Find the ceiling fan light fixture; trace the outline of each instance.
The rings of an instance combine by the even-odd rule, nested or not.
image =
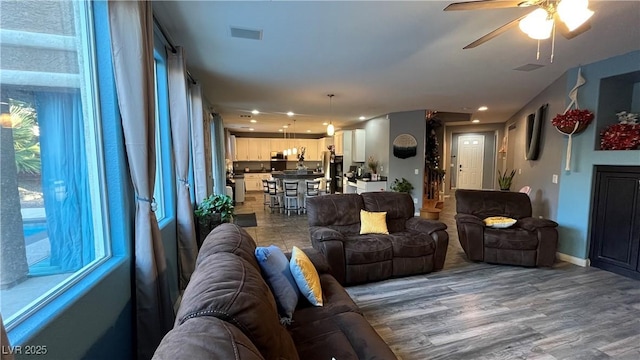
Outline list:
[[[519,28],[531,38],[533,39],[540,40],[548,39],[551,35],[553,27],[553,19],[546,10],[539,8],[532,12],[519,22]]]
[[[588,8],[588,0],[562,0],[558,5],[557,10],[559,17],[566,25],[569,31],[573,31],[589,19],[595,13]]]

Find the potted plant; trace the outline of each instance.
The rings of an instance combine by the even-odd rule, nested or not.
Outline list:
[[[585,109],[584,110],[578,109],[574,109],[567,111],[563,114],[557,114],[552,120],[552,125],[556,127],[561,133],[566,134],[576,134],[582,132],[594,118],[594,114],[590,111]]]
[[[377,178],[377,170],[379,165],[379,161],[374,159],[374,157],[370,155],[367,161],[367,166],[371,171],[371,178],[372,180],[376,180]]]
[[[499,169],[498,171],[498,181],[500,188],[500,190],[505,191],[509,191],[516,171],[514,168],[508,176],[506,169],[503,175]]]
[[[198,229],[197,233],[198,235],[198,246],[200,246],[211,230],[222,223],[229,222],[231,221],[234,215],[234,208],[233,201],[230,196],[212,194],[203,200],[198,206],[194,213],[197,220]]]
[[[409,193],[409,195],[414,188],[412,184],[407,180],[403,177],[401,181],[396,178],[392,184],[390,188],[392,191],[399,192]]]

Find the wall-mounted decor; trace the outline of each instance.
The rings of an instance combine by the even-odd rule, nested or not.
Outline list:
[[[548,105],[547,103],[539,108],[535,114],[531,114],[527,117],[526,126],[525,156],[526,160],[537,160],[539,156],[542,131],[542,124],[546,116],[546,112]]]
[[[577,77],[576,84],[571,90],[568,95],[571,101],[565,110],[563,114],[557,114],[552,120],[552,125],[561,133],[568,136],[567,150],[565,166],[565,171],[570,171],[570,167],[572,143],[572,136],[579,133],[584,130],[593,119],[594,117],[593,113],[588,110],[580,110],[578,104],[578,89],[587,82],[581,74],[581,69],[579,67]],[[575,109],[571,108],[575,105]]]
[[[601,135],[600,148],[603,150],[640,150],[640,123],[638,120],[639,115],[637,114],[623,111],[616,114],[618,118],[618,123],[610,125],[601,131]]]
[[[398,158],[403,159],[416,156],[417,154],[417,142],[414,136],[407,134],[401,134],[396,137],[393,142],[393,155]]]

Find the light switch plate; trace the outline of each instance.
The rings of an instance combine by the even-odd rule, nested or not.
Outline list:
[[[416,168],[414,171],[414,172],[417,176],[419,173],[419,169]]]
[[[413,198],[414,205],[415,204],[419,203],[418,202],[418,199],[417,198]]]
[[[552,183],[557,184],[558,182],[558,176],[557,174],[553,174],[552,177]]]

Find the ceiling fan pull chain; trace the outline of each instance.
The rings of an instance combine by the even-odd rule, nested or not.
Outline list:
[[[552,45],[550,62],[553,63],[554,58],[555,42],[556,27],[554,22],[552,30]]]
[[[537,45],[537,51],[536,60],[539,60],[540,56],[540,41],[538,38]]]

